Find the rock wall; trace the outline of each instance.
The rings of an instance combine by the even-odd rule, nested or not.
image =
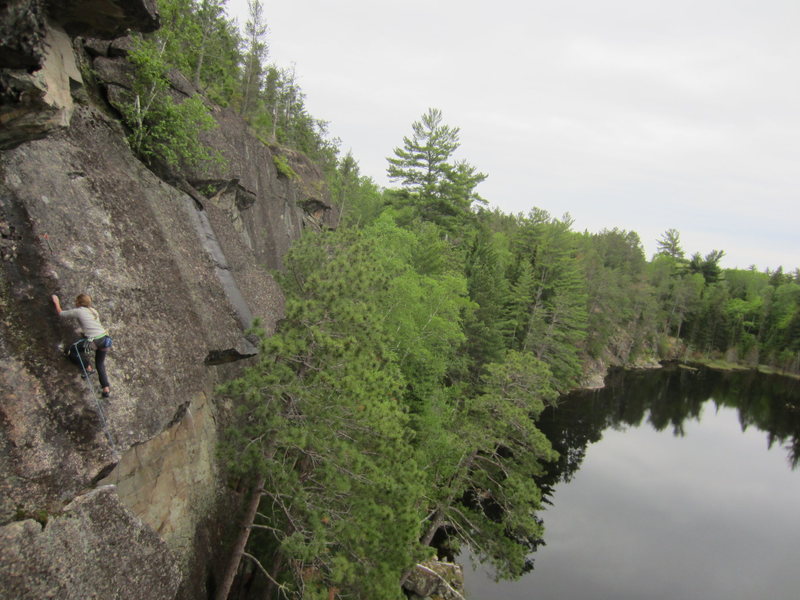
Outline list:
[[[176,188],[155,175],[131,154],[111,107],[90,102],[104,91],[87,94],[79,70],[65,67],[44,78],[48,64],[76,65],[74,35],[113,36],[130,27],[148,30],[157,20],[152,1],[97,0],[44,3],[18,0],[11,5],[36,7],[42,17],[40,43],[16,44],[0,38],[0,117],[3,127],[0,144],[0,457],[0,598],[204,598],[213,589],[217,560],[224,555],[226,527],[237,501],[221,484],[214,453],[217,436],[226,419],[226,408],[215,403],[214,386],[238,374],[256,349],[244,334],[253,317],[260,317],[269,332],[281,315],[283,299],[267,268],[280,266],[282,256],[304,227],[321,227],[334,221],[320,173],[303,156],[258,142],[232,111],[214,109],[220,126],[206,138],[228,160],[210,173],[178,173]],[[55,292],[68,307],[77,293],[90,293],[115,342],[107,362],[112,388],[111,400],[99,400],[95,381],[84,381],[62,353],[76,334],[56,317],[49,296]],[[41,84],[37,103],[29,103],[16,85],[27,76]],[[289,179],[278,174],[273,157],[283,154],[299,177]],[[3,54],[3,48],[25,48],[31,63],[20,70],[19,52]],[[114,58],[97,51],[95,60]]]
[[[181,577],[169,552],[153,531],[120,506],[112,487],[108,486],[90,492],[77,498],[64,508],[63,515],[43,527],[31,520],[13,523],[0,529],[0,542],[3,548],[3,597],[16,599],[73,598],[146,598],[151,590],[159,597],[174,597]],[[106,516],[102,521],[97,518],[98,513]],[[128,544],[119,544],[122,539],[130,540]]]

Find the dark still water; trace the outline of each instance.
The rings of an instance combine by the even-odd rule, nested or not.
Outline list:
[[[562,400],[558,408],[543,415],[541,425],[563,457],[543,482],[550,504],[541,514],[545,524],[545,544],[533,555],[535,569],[516,582],[495,583],[479,565],[473,572],[464,556],[468,600],[662,600],[796,600],[800,598],[800,469],[796,469],[800,455],[800,383],[791,379],[747,373],[721,373],[707,370],[691,371],[677,367],[649,372],[613,372],[605,390],[578,393]]]

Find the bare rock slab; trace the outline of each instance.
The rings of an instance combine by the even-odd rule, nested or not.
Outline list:
[[[58,516],[50,519],[44,527],[32,519],[15,522],[0,529],[0,599],[29,600],[56,598],[63,600],[79,600],[90,598],[141,599],[143,590],[147,591],[148,600],[174,599],[180,582],[180,574],[174,559],[163,542],[154,532],[120,504],[114,486],[104,486],[76,499]]]

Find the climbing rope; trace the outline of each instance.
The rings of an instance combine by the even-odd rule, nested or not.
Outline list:
[[[110,432],[105,414],[100,401],[97,396],[97,391],[92,384],[89,370],[88,372],[84,363],[80,345],[84,345],[91,341],[87,338],[81,338],[72,345],[82,370],[84,380],[85,380],[90,393],[95,399],[96,408],[101,420],[101,425],[110,445],[112,450],[116,452],[116,448],[113,437]]]

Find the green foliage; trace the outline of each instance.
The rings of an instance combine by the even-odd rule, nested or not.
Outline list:
[[[707,284],[712,284],[719,281],[722,271],[719,262],[724,255],[724,251],[718,250],[713,250],[703,258],[698,251],[693,254],[688,264],[688,268],[689,272],[695,274],[699,273],[703,276]]]
[[[505,275],[506,267],[497,246],[497,241],[486,226],[479,229],[467,259],[466,270],[468,281],[470,297],[476,305],[475,310],[467,314],[465,321],[465,328],[468,338],[466,349],[471,359],[471,372],[476,375],[482,371],[483,365],[500,361],[507,347],[507,339],[515,323],[507,318],[507,307],[511,301],[509,283]]]
[[[561,391],[565,391],[576,385],[582,373],[582,362],[581,351],[585,340],[587,323],[587,296],[584,266],[577,258],[578,238],[571,230],[571,221],[567,215],[563,220],[552,219],[545,211],[534,209],[527,219],[520,219],[520,228],[515,240],[515,250],[519,261],[531,261],[534,284],[524,325],[518,328],[517,348],[531,352],[550,367]]]
[[[244,38],[224,12],[224,0],[159,0],[162,29],[147,36],[132,57],[137,73],[136,87],[123,117],[134,132],[131,137],[132,146],[146,159],[161,159],[175,166],[182,164],[193,165],[210,158],[197,141],[197,134],[213,124],[199,99],[176,104],[170,97],[166,74],[170,69],[178,69],[208,99],[220,105],[233,107],[249,122],[258,137],[266,143],[280,143],[307,154],[329,174],[335,171],[339,141],[327,139],[327,123],[309,116],[304,104],[304,95],[296,81],[294,70],[283,69],[268,63],[267,27],[262,0],[249,0],[249,18],[244,28]]]
[[[287,296],[286,317],[280,331],[262,342],[259,366],[226,388],[226,394],[235,399],[241,416],[238,426],[229,431],[224,448],[231,470],[244,476],[257,471],[267,476],[265,503],[273,508],[275,533],[281,552],[292,566],[297,587],[312,578],[361,598],[398,598],[400,575],[420,554],[417,538],[418,516],[416,502],[422,491],[415,487],[420,479],[412,449],[407,443],[408,419],[400,401],[406,388],[399,349],[389,345],[384,297],[391,282],[384,270],[371,268],[377,247],[375,239],[362,235],[331,233],[305,237],[286,258],[286,272],[280,277]]]
[[[260,0],[248,0],[249,18],[245,25],[245,36],[246,52],[244,56],[244,71],[242,75],[242,97],[240,109],[240,114],[247,117],[252,117],[257,110],[258,98],[261,90],[264,64],[268,50],[266,41],[267,27],[264,21],[263,4]]]
[[[442,186],[446,180],[451,156],[459,146],[459,130],[443,124],[441,110],[430,108],[420,119],[412,124],[413,136],[403,138],[403,147],[394,149],[395,158],[389,158],[388,176],[394,180],[400,180],[403,186],[426,198],[434,198],[442,194]]]
[[[679,231],[671,228],[664,232],[657,242],[658,254],[669,256],[675,259],[681,260],[685,257],[685,253],[681,246]]]
[[[495,567],[498,577],[515,578],[530,568],[526,558],[541,536],[542,527],[534,512],[540,505],[541,495],[532,477],[541,473],[542,462],[552,460],[556,456],[545,436],[539,431],[534,422],[546,404],[556,398],[549,368],[529,353],[510,351],[502,362],[488,365],[481,381],[481,393],[465,401],[449,427],[454,431],[458,460],[448,469],[439,469],[432,492],[429,526],[423,541],[429,542],[437,528],[445,523],[454,533],[450,545],[464,544],[472,554]]]
[[[128,140],[133,150],[147,161],[162,161],[173,167],[187,167],[196,166],[212,159],[212,155],[199,139],[199,134],[216,126],[201,97],[196,95],[179,102],[174,101],[167,75],[168,66],[164,59],[165,44],[155,39],[138,38],[129,58],[135,67],[135,78],[129,99],[122,108],[124,118],[131,131]]]
[[[287,157],[281,154],[273,154],[273,163],[277,170],[278,175],[293,181],[298,178],[297,174],[292,168],[288,161]]]
[[[646,266],[643,249],[637,233],[615,230],[604,230],[597,234],[583,236],[581,250],[587,280],[588,312],[586,348],[589,355],[598,358],[610,357],[611,361],[626,361],[655,348],[657,337],[656,307],[651,288],[646,279]],[[659,254],[658,260],[668,258]]]
[[[237,88],[237,74],[240,61],[240,36],[234,24],[224,15],[224,0],[159,0],[158,6],[161,17],[162,27],[153,37],[163,43],[168,67],[180,70],[207,98],[223,106],[229,103]]]
[[[649,266],[650,280],[657,306],[657,321],[665,334],[681,338],[699,355],[752,365],[764,363],[792,372],[800,368],[800,354],[793,337],[800,298],[794,293],[798,288],[792,276],[783,276],[782,269],[761,273],[755,270],[722,269],[719,262],[724,253],[715,249],[704,257],[696,251],[689,261],[665,252],[656,255]]]
[[[347,227],[360,227],[369,225],[377,219],[385,205],[384,196],[382,192],[372,179],[361,175],[359,166],[352,153],[348,152],[345,156],[338,160],[335,169],[330,175],[328,180],[332,199],[339,208],[340,214],[340,225]]]
[[[485,374],[472,388],[453,384],[448,375],[466,339],[461,318],[477,308],[468,298],[468,286],[453,249],[431,223],[401,228],[388,211],[364,230],[343,230],[304,237],[287,255],[285,272],[277,274],[286,296],[286,316],[278,332],[262,339],[259,364],[222,391],[234,402],[239,417],[228,432],[221,449],[231,473],[243,478],[267,477],[261,511],[272,540],[263,547],[283,558],[270,564],[290,565],[292,576],[287,588],[307,595],[335,588],[356,598],[398,597],[400,575],[423,555],[433,533],[445,524],[476,554],[491,562],[502,576],[517,576],[526,569],[526,555],[542,534],[535,512],[542,498],[532,478],[553,454],[533,421],[556,394],[550,369],[530,353],[502,352],[497,362],[485,365]]]

